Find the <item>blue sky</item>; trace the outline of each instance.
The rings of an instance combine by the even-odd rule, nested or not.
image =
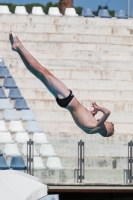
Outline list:
[[[107,5],[105,4],[109,1],[107,0],[74,0],[74,5],[76,6],[87,7],[92,9],[93,10],[97,10],[98,5],[103,5],[101,6]],[[115,10],[122,9],[126,11],[127,0],[110,0],[108,5],[110,10]],[[58,2],[58,0],[18,0],[20,1],[16,0],[0,0],[0,2],[5,2],[19,4],[33,3],[37,2],[45,5],[47,2],[51,1],[55,3],[56,2]],[[133,10],[133,0],[131,0],[131,10]]]

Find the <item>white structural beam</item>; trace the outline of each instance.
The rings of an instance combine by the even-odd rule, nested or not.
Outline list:
[[[130,13],[131,9],[130,11],[131,5],[131,1],[129,0],[127,0],[127,15],[129,19],[130,15]]]

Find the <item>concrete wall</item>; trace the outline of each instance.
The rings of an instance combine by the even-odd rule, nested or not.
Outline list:
[[[58,154],[65,169],[63,173],[63,182],[73,182],[74,179],[73,174],[75,168],[77,168],[77,143],[81,138],[85,143],[85,167],[86,171],[85,178],[85,182],[90,183],[106,183],[110,184],[119,183],[123,183],[123,172],[127,167],[127,142],[133,139],[133,72],[133,67],[132,63],[133,59],[133,19],[119,20],[115,18],[109,19],[103,19],[99,18],[89,19],[81,17],[65,17],[35,16],[31,15],[25,16],[17,16],[13,14],[11,15],[0,15],[0,54],[4,59],[11,73],[25,98],[47,136],[48,140],[53,144],[56,153]],[[54,98],[47,90],[44,85],[29,72],[25,68],[17,53],[10,50],[10,45],[8,39],[8,31],[13,30],[19,37],[26,48],[41,64],[45,66],[56,76],[67,85],[68,88],[72,89],[74,94],[80,101],[84,105],[91,110],[91,102],[95,101],[100,105],[106,107],[112,111],[108,121],[112,121],[115,125],[115,133],[113,137],[109,138],[103,138],[99,135],[88,135],[78,128],[73,121],[68,111],[57,106]],[[56,178],[55,171],[50,177],[53,182]],[[46,175],[44,172],[44,183],[46,180]],[[114,161],[116,164],[116,168],[114,168]]]

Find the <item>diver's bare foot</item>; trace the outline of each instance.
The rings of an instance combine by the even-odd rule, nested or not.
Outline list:
[[[17,36],[11,31],[10,30],[9,37],[9,38],[11,45],[12,50],[17,51],[19,50],[19,47],[21,43]]]

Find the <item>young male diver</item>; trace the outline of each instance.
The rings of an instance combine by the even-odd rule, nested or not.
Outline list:
[[[19,54],[23,62],[27,69],[39,79],[42,81],[42,82],[53,95],[55,97],[56,101],[59,106],[68,110],[71,114],[74,120],[78,127],[88,134],[93,134],[98,133],[102,136],[105,137],[109,137],[113,135],[114,133],[114,127],[113,123],[106,121],[110,114],[110,112],[108,109],[98,106],[95,101],[92,103],[93,111],[90,111],[82,105],[81,104],[74,95],[71,90],[68,89],[59,79],[54,76],[43,66],[27,51],[18,38],[11,30],[9,34],[9,39],[11,43],[11,48]],[[103,116],[98,120],[96,120],[94,116],[95,116],[99,111],[103,113]]]

